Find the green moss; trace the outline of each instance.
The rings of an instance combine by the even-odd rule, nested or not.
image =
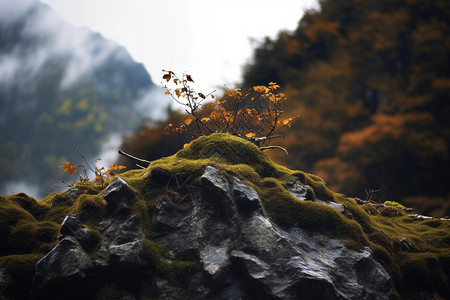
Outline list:
[[[198,263],[190,261],[178,260],[173,261],[165,260],[163,257],[165,250],[163,247],[149,240],[144,240],[144,251],[146,255],[145,259],[150,262],[151,265],[159,275],[167,279],[172,283],[181,284],[185,283],[191,274],[195,272],[199,271],[199,267]]]
[[[139,200],[134,202],[131,208],[134,214],[139,218],[143,231],[146,236],[155,236],[154,227],[150,219],[149,208],[147,202],[142,200]]]
[[[197,139],[190,143],[185,149],[181,150],[177,153],[177,157],[181,158],[185,158],[193,160],[210,159],[215,159],[218,163],[222,163],[230,165],[245,165],[250,166],[262,177],[279,177],[292,172],[284,167],[277,165],[256,146],[248,141],[238,137],[227,134],[220,134],[216,133],[208,136],[204,136]]]
[[[160,261],[164,252],[164,248],[158,244],[152,241],[148,240],[144,240],[144,247],[145,259],[155,268]]]
[[[89,181],[90,182],[77,182],[75,186],[76,187],[78,191],[77,192],[79,195],[84,194],[96,195],[100,193],[107,185],[106,183],[104,187],[103,187],[93,182]]]
[[[370,217],[363,208],[359,205],[358,205],[354,199],[345,197],[345,196],[339,194],[335,194],[337,195],[335,198],[336,202],[344,205],[347,211],[350,213],[351,217],[355,219],[361,226],[365,232],[369,233],[373,231],[373,225]]]
[[[397,202],[393,201],[386,201],[382,204],[389,206],[391,206],[396,207],[401,209],[405,209],[406,207]]]
[[[9,299],[27,299],[33,281],[35,270],[35,265],[37,261],[43,257],[43,254],[26,254],[24,255],[12,255],[0,257],[0,266],[4,270],[6,285],[5,296]]]
[[[39,202],[41,203],[49,208],[45,214],[42,219],[54,222],[60,224],[63,220],[65,216],[70,215],[75,213],[75,205],[74,207],[75,200],[74,200],[67,196],[66,192],[58,193],[59,194],[52,193]]]
[[[107,202],[99,195],[84,194],[80,195],[75,203],[75,214],[79,217],[80,221],[88,223],[90,225],[95,227],[98,222],[101,221],[106,214],[107,208]]]
[[[449,296],[449,287],[448,282],[437,255],[433,253],[402,253],[402,258],[400,263],[400,267],[403,275],[405,289],[411,291],[422,291],[437,292],[443,296]],[[450,252],[445,256],[450,258]]]
[[[33,198],[23,193],[18,193],[18,194],[10,196],[10,200],[16,203],[21,207],[32,214],[36,219],[40,219],[48,210],[47,206],[43,205]]]
[[[21,223],[13,227],[9,235],[8,240],[8,252],[12,254],[20,254],[31,253],[36,248],[37,244],[36,240],[34,238],[34,233],[36,230],[36,222],[29,222],[25,223]]]
[[[23,223],[29,223],[36,222],[35,218],[27,211],[20,206],[15,202],[11,200],[11,196],[0,196],[0,255],[5,255],[10,253],[9,236],[12,230],[17,226]],[[15,244],[13,244],[13,248],[15,249]]]
[[[307,174],[305,177],[306,181],[306,184],[310,186],[313,190],[316,198],[325,201],[335,201],[335,193],[334,193],[326,187],[326,185],[322,182],[320,178],[311,174]]]
[[[50,221],[43,221],[38,223],[34,234],[34,238],[39,242],[47,243],[51,243],[55,241],[57,238],[57,236],[61,226],[58,224],[54,222]]]
[[[289,227],[294,226],[298,226],[314,232],[322,233],[328,236],[348,240],[353,242],[353,247],[358,248],[369,243],[361,228],[357,222],[348,219],[335,209],[328,206],[310,201],[301,201],[292,196],[277,180],[268,178],[261,181],[259,191],[264,207],[271,218],[279,225]]]

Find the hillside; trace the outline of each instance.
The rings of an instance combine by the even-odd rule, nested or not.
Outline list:
[[[34,0],[0,1],[0,4],[0,118],[0,194],[4,194],[11,185],[22,183],[24,189],[35,187],[37,194],[42,196],[52,189],[52,180],[64,179],[55,168],[69,160],[77,162],[78,154],[70,151],[71,147],[79,147],[84,154],[91,157],[99,154],[101,148],[112,133],[119,134],[135,129],[143,116],[136,105],[155,87],[143,65],[134,61],[125,48],[85,28],[75,27],[61,18],[46,5]]]
[[[283,164],[320,174],[336,191],[364,198],[368,197],[365,190],[375,190],[374,199],[383,201],[395,199],[419,208],[425,213],[443,216],[450,215],[448,178],[450,178],[450,131],[448,98],[450,86],[449,58],[450,46],[450,6],[448,1],[413,0],[409,1],[374,1],[360,0],[338,1],[319,1],[320,7],[305,14],[294,32],[281,32],[277,38],[264,40],[255,51],[253,61],[247,65],[244,77],[244,87],[276,81],[282,87],[291,104],[287,111],[293,115],[300,115],[301,120],[281,143],[285,147],[296,154],[289,157],[272,157]]]
[[[213,134],[198,138],[172,156],[153,161],[147,168],[126,172],[100,186],[92,183],[79,183],[66,192],[49,195],[40,202],[23,194],[0,196],[0,297],[11,299],[112,299],[391,299],[436,299],[449,297],[450,243],[450,224],[448,220],[415,217],[396,207],[377,205],[332,192],[318,176],[278,165],[251,143],[243,139],[226,134]]]

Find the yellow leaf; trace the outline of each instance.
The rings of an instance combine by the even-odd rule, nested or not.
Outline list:
[[[203,122],[207,122],[211,119],[209,117],[205,117],[200,120]]]
[[[251,133],[247,133],[245,136],[248,138],[251,138],[255,136],[255,133],[249,132]]]
[[[280,87],[274,82],[270,82],[269,85],[269,89],[274,90]]]
[[[183,122],[187,125],[188,125],[194,120],[191,118],[187,119]]]
[[[187,146],[190,144],[186,143],[183,145],[183,149],[187,147]]]
[[[286,119],[283,121],[283,125],[286,125],[291,122],[293,118],[289,118],[287,119]]]

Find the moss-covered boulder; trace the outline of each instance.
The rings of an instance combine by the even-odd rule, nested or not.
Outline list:
[[[408,216],[401,207],[381,205],[347,197],[329,190],[324,182],[315,175],[277,165],[253,144],[240,138],[225,134],[214,134],[198,138],[174,155],[154,161],[145,169],[129,171],[109,180],[106,189],[91,183],[79,183],[67,192],[51,194],[39,202],[23,194],[0,197],[0,276],[0,298],[13,299],[35,298],[40,299],[113,299],[124,295],[138,299],[215,299],[219,298],[272,299],[373,299],[393,298],[420,299],[436,297],[449,298],[450,242],[450,221],[437,219],[420,219]],[[59,231],[67,215],[72,222]],[[89,242],[82,241],[84,233],[89,233]],[[72,261],[64,261],[76,252]],[[83,258],[82,263],[76,263],[76,257]],[[61,265],[72,266],[59,269]]]

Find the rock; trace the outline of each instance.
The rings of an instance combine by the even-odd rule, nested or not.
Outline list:
[[[153,218],[153,221],[157,229],[164,232],[169,232],[174,230],[178,228],[183,224],[181,221],[189,212],[192,208],[192,204],[188,202],[179,202],[175,203],[166,198],[162,198],[156,206],[156,211]]]
[[[315,202],[325,205],[329,206],[338,210],[342,213],[344,213],[346,210],[345,206],[341,204],[331,201],[323,201],[319,199],[316,199]]]
[[[256,210],[258,210],[261,214],[262,209],[259,196],[257,192],[252,188],[243,184],[241,180],[235,177],[233,179],[232,194],[239,210],[243,215],[247,215]]]
[[[80,244],[86,249],[93,247],[96,243],[98,239],[92,232],[92,231],[82,225],[78,219],[73,216],[66,216],[62,223],[60,231],[64,238],[66,236],[71,236],[75,237]]]
[[[66,236],[45,256],[37,262],[34,284],[34,297],[41,299],[46,299],[45,295],[54,295],[47,299],[52,299],[55,295],[59,294],[60,299],[73,299],[72,295],[80,295],[76,290],[84,289],[89,291],[89,282],[86,278],[93,265],[89,257],[83,249],[75,237],[71,236]]]
[[[409,240],[403,237],[403,238],[400,239],[401,247],[402,245],[402,250],[410,252],[408,251],[411,251],[413,249],[413,245],[412,244]]]
[[[113,245],[109,247],[110,256],[111,264],[119,266],[120,269],[127,268],[143,267],[148,265],[148,262],[143,258],[145,257],[143,245],[141,239],[136,241],[130,242],[119,245]]]
[[[129,206],[134,197],[134,193],[129,186],[124,180],[119,177],[115,177],[111,183],[107,186],[105,190],[104,197],[108,204],[108,208],[112,211],[118,211],[129,208]]]
[[[235,229],[240,220],[239,213],[231,193],[231,188],[226,178],[221,175],[218,170],[211,166],[207,166],[204,173],[201,177],[202,199],[206,205],[205,209],[209,210],[213,215],[208,217],[218,219],[228,225],[228,230],[231,234],[233,228]],[[220,222],[214,221],[215,224],[222,225]]]
[[[1,287],[5,286],[6,283],[5,278],[3,274],[3,270],[4,269],[0,268],[0,287]]]
[[[73,200],[76,200],[77,199],[79,195],[78,194],[78,189],[75,187],[71,187],[66,191],[66,195]]]
[[[223,280],[225,274],[229,272],[230,264],[228,253],[228,248],[219,246],[207,246],[200,252],[200,256],[202,264],[203,264],[203,268],[213,281],[213,282],[217,282],[219,280]]]
[[[286,185],[286,189],[296,198],[301,201],[308,200],[312,200],[318,203],[332,207],[338,210],[342,213],[344,213],[346,209],[344,205],[330,201],[325,201],[318,199],[314,199],[314,196],[309,186],[305,184],[303,184],[299,178],[295,177],[289,181]],[[323,179],[322,182],[324,182]]]
[[[151,240],[165,249],[164,254],[152,253],[157,256],[152,263],[148,258],[148,248],[144,247],[145,236],[137,216],[122,215],[112,212],[113,218],[103,220],[97,227],[100,237],[97,247],[91,249],[88,255],[80,244],[86,231],[76,218],[66,217],[61,230],[64,237],[59,244],[36,265],[35,293],[43,299],[58,298],[53,291],[60,293],[69,282],[74,286],[72,292],[77,289],[89,291],[89,295],[79,299],[108,299],[108,293],[114,292],[126,299],[156,298],[161,299],[355,299],[387,299],[391,297],[391,278],[384,268],[375,261],[369,248],[362,249],[358,252],[345,247],[342,241],[324,235],[312,234],[299,227],[280,228],[266,215],[257,192],[235,177],[224,177],[215,167],[207,166],[201,178],[201,193],[181,201],[163,196],[152,212],[151,219],[158,233]],[[104,194],[108,203],[131,204],[134,195],[124,181],[116,178]],[[306,198],[310,189],[298,180],[289,185],[291,192]],[[199,267],[190,269],[191,264]]]
[[[296,198],[302,201],[305,200],[314,200],[314,197],[308,185],[302,183],[300,179],[296,177],[293,177],[286,185],[286,189]]]
[[[101,235],[103,242],[107,243],[111,245],[119,245],[131,242],[143,238],[143,233],[140,224],[139,219],[134,215],[124,220],[120,219],[107,220],[103,222],[99,225],[100,230],[104,232]]]

